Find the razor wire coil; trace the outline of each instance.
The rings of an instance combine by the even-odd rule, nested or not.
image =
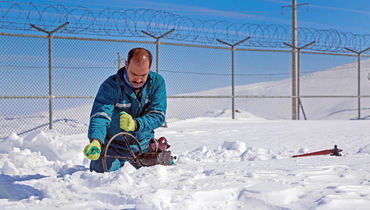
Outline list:
[[[252,38],[241,45],[246,47],[267,48],[288,48],[282,42],[290,42],[291,38],[291,28],[287,25],[243,23],[233,23],[223,20],[202,20],[171,13],[166,11],[149,9],[116,9],[106,8],[97,10],[81,6],[71,7],[67,7],[60,4],[54,5],[48,5],[29,3],[20,3],[5,1],[0,1],[0,29],[13,30],[33,31],[36,30],[29,25],[33,24],[46,30],[52,30],[66,22],[71,23],[57,33],[69,34],[107,36],[145,38],[149,38],[141,32],[143,30],[153,35],[158,36],[172,29],[176,30],[164,38],[165,39],[179,42],[209,44],[219,44],[215,39],[220,39],[230,43],[235,43],[248,36]],[[370,35],[363,35],[345,32],[341,32],[333,29],[324,30],[304,27],[298,27],[298,41],[303,44],[315,41],[315,44],[308,47],[307,50],[327,52],[345,52],[344,47],[359,50],[370,46]]]

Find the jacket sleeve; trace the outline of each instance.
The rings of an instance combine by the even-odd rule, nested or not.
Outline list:
[[[165,82],[162,76],[158,75],[157,76],[154,86],[153,84],[154,91],[153,89],[153,95],[152,95],[148,110],[144,116],[135,119],[139,125],[139,129],[136,131],[138,132],[146,130],[153,130],[163,125],[163,124],[165,120],[167,105],[167,99]]]
[[[114,82],[111,80],[107,79],[100,87],[95,99],[92,109],[90,119],[90,123],[88,133],[88,137],[90,141],[93,139],[97,139],[104,143],[104,140],[107,134],[107,131],[111,121],[112,113],[114,109],[115,103],[115,96],[117,91]]]

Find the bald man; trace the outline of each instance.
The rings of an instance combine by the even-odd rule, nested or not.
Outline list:
[[[139,140],[141,146],[146,153],[150,141],[154,136],[154,130],[164,124],[167,105],[167,100],[165,84],[163,77],[156,73],[150,71],[152,60],[152,54],[147,49],[141,48],[135,48],[130,50],[124,67],[118,70],[117,74],[111,76],[101,85],[97,94],[92,108],[88,133],[90,144],[85,147],[84,152],[85,156],[91,160],[90,166],[90,170],[103,173],[102,159],[100,156],[102,149],[111,137],[116,134],[123,131],[129,132]],[[108,152],[110,155],[123,156],[117,152],[127,150],[126,146],[119,141],[110,143]],[[122,167],[125,161],[117,159],[107,159],[107,166],[110,171],[114,171]]]

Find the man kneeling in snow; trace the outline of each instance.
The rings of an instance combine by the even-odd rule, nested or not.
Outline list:
[[[167,100],[165,82],[162,76],[150,70],[152,62],[152,54],[147,50],[143,48],[134,48],[128,53],[128,57],[123,68],[119,69],[117,73],[111,76],[101,85],[97,94],[92,108],[88,136],[90,144],[85,147],[84,152],[85,156],[91,160],[90,166],[90,170],[103,173],[102,157],[100,155],[104,146],[112,136],[120,132],[125,131],[130,133],[138,139],[142,148],[147,148],[150,141],[154,136],[154,130],[164,124],[167,105]],[[123,166],[124,160],[107,160],[107,166],[110,172],[116,170]],[[112,151],[119,150],[120,144],[111,144]]]

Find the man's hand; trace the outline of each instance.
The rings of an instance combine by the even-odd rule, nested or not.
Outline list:
[[[134,119],[133,120],[132,116],[125,112],[120,112],[120,128],[126,131],[135,131],[136,129],[136,123]]]
[[[101,146],[98,140],[93,140],[90,144],[86,146],[83,152],[86,157],[91,160],[97,160],[100,156],[101,150]]]

